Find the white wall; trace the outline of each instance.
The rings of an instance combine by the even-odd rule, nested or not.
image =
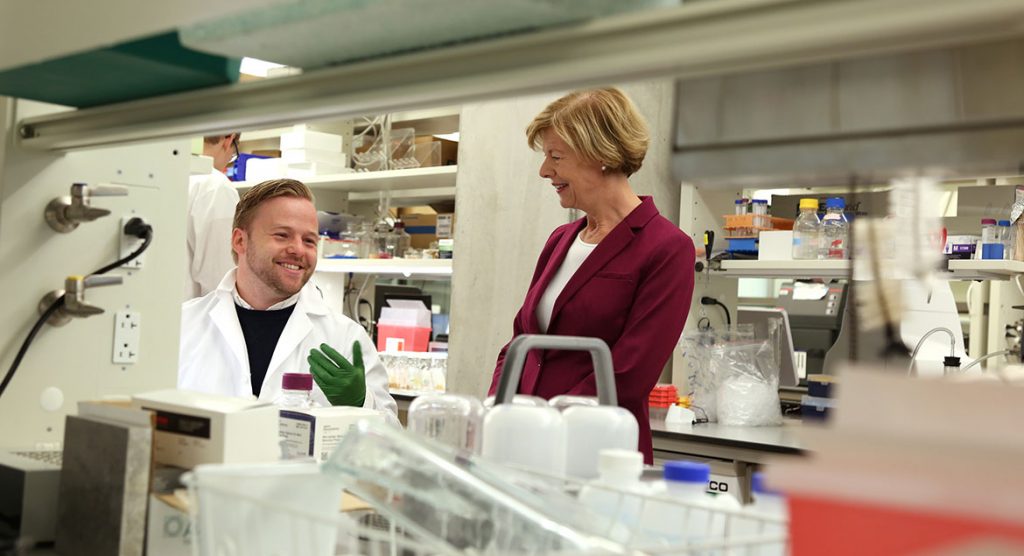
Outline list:
[[[457,224],[454,262],[448,390],[482,397],[489,386],[499,348],[512,337],[512,319],[523,301],[542,246],[554,228],[571,220],[569,212],[560,208],[556,194],[538,174],[543,157],[526,146],[525,129],[535,115],[564,92],[465,105],[463,109],[456,195]],[[671,80],[620,85],[647,118],[652,132],[652,141],[643,167],[630,181],[636,191],[643,195],[653,195],[660,212],[675,223],[679,217],[679,188],[669,177],[674,94]]]
[[[26,151],[9,141],[0,168],[0,277],[0,289],[3,293],[3,318],[0,325],[0,374],[6,373],[26,335],[38,317],[37,304],[48,291],[63,288],[65,276],[87,274],[118,258],[122,215],[142,215],[154,228],[154,241],[144,255],[144,267],[131,271],[116,269],[108,274],[123,276],[124,284],[86,290],[86,301],[107,311],[102,314],[72,321],[62,327],[43,326],[0,402],[0,448],[62,442],[64,415],[75,412],[77,400],[170,387],[176,384],[181,292],[185,254],[184,229],[189,163],[189,141],[179,140],[120,147],[77,151],[68,154]],[[52,230],[43,219],[44,206],[55,197],[68,195],[71,183],[77,181],[92,184],[110,182],[126,185],[129,196],[94,198],[93,205],[112,210],[113,214],[82,225],[67,235]],[[128,308],[141,313],[139,362],[127,365],[112,364],[115,311]],[[5,121],[4,137],[12,137],[11,125],[19,118],[46,113],[54,109],[37,103],[11,102],[19,112]],[[44,409],[40,401],[44,391],[51,386],[62,391],[65,402],[54,410]]]

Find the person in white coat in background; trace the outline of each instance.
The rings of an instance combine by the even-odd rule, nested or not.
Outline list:
[[[281,391],[283,373],[312,372],[315,384],[311,397],[322,405],[345,405],[383,410],[390,421],[397,423],[397,405],[388,391],[388,377],[369,336],[362,327],[327,304],[318,288],[310,280],[317,262],[318,222],[311,191],[300,181],[285,179],[262,182],[243,194],[235,212],[231,243],[238,267],[225,274],[216,289],[203,297],[184,302],[182,310],[178,387],[188,390],[273,401]]]
[[[186,254],[186,277],[183,292],[183,301],[205,295],[215,289],[227,271],[234,267],[231,245],[232,224],[239,194],[225,175],[228,164],[238,156],[237,142],[239,133],[204,137],[203,154],[213,159],[213,169],[209,174],[190,177],[189,186],[186,234],[187,249]]]

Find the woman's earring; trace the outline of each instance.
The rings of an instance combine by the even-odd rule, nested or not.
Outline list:
[[[602,165],[601,167],[601,171],[604,172],[608,171],[607,170],[607,166],[606,165]]]

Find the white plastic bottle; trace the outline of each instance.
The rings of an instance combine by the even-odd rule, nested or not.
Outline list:
[[[741,531],[737,531],[737,536],[746,534],[762,536],[770,535],[786,538],[788,527],[788,507],[785,499],[781,494],[766,487],[762,473],[754,473],[752,477],[752,487],[754,502],[745,508],[748,513],[761,518],[765,517],[780,521],[765,521],[764,519],[746,520]],[[787,554],[787,542],[763,543],[749,553],[758,556],[781,556]]]
[[[639,548],[656,548],[660,547],[679,548],[686,544],[698,542],[706,542],[714,538],[717,532],[720,539],[723,532],[713,530],[713,508],[710,496],[706,491],[710,475],[710,468],[707,464],[684,461],[672,461],[664,463],[664,481],[659,492],[652,492],[657,497],[665,500],[651,500],[645,505],[638,533],[638,542],[633,545]]]
[[[311,374],[307,373],[285,373],[282,378],[282,389],[280,393],[273,401],[273,404],[282,409],[297,409],[302,410],[309,409],[318,405],[311,399],[311,394],[313,379]]]
[[[849,232],[849,224],[845,216],[845,203],[844,199],[837,197],[826,200],[826,213],[821,222],[821,244],[820,259],[848,259]]]
[[[639,522],[644,501],[643,497],[650,491],[640,480],[643,469],[643,457],[640,452],[620,449],[606,449],[601,451],[598,460],[599,477],[582,488],[579,495],[580,501],[597,515],[608,520],[607,529],[609,538],[621,544],[629,543]]]
[[[810,198],[800,199],[800,214],[794,223],[793,230],[792,257],[797,260],[810,260],[817,259],[819,254],[819,247],[821,223],[817,215],[818,200]]]

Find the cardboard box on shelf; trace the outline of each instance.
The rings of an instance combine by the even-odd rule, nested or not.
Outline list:
[[[437,221],[436,232],[438,239],[450,239],[454,238],[455,224],[455,214],[453,213],[437,214]]]
[[[456,165],[458,154],[458,142],[452,141],[431,136],[421,136],[415,138],[416,152],[416,157],[420,162],[420,167]]]
[[[438,218],[438,214],[410,213],[404,212],[399,216],[406,227],[406,231],[410,236],[410,247],[418,249],[425,249],[430,247],[430,244],[438,239],[437,232]]]

